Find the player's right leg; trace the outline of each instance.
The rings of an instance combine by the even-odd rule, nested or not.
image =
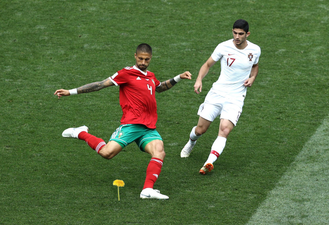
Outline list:
[[[193,127],[190,133],[189,140],[186,144],[182,150],[180,154],[181,158],[184,158],[189,157],[190,154],[197,141],[197,139],[201,137],[201,135],[205,133],[209,127],[211,123],[211,121],[209,121],[200,116],[199,119],[197,126]]]
[[[120,144],[115,141],[110,141],[103,147],[102,147],[98,153],[100,155],[104,158],[107,159],[111,159],[119,153],[123,148]]]
[[[74,138],[78,138],[78,135],[83,131],[88,132],[88,127],[84,125],[84,126],[79,127],[75,128],[69,128],[63,131],[62,134],[63,137]]]
[[[65,137],[77,138],[78,139],[83,140],[94,150],[101,156],[106,159],[110,159],[117,155],[123,148],[124,146],[115,141],[109,141],[106,145],[106,142],[102,139],[88,133],[88,129],[89,130],[87,126],[80,126],[82,127],[73,128],[69,128],[63,131],[62,136]]]

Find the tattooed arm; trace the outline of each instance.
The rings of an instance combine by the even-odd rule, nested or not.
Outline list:
[[[161,82],[161,86],[160,84],[157,88],[156,86],[156,92],[160,93],[161,92],[168,90],[173,87],[176,83],[182,79],[191,79],[191,75],[192,76],[190,72],[187,71],[171,79]]]
[[[115,84],[108,78],[102,81],[96,82],[95,82],[87,84],[75,89],[67,90],[63,89],[59,89],[55,91],[54,95],[57,95],[58,97],[59,98],[63,96],[67,96],[76,94],[87,93],[95,91],[98,91],[104,88],[111,86],[112,86]]]

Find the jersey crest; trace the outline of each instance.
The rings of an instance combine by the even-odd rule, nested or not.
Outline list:
[[[253,56],[253,54],[251,53],[249,53],[248,57],[250,62],[251,60],[252,62]]]

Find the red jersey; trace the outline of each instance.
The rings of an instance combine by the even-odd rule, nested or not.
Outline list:
[[[131,67],[127,67],[119,71],[109,78],[116,86],[120,86],[119,96],[120,100],[120,105],[122,109],[123,113],[121,120],[121,124],[141,124],[151,129],[155,129],[157,120],[157,106],[155,96],[155,88],[160,85],[160,81],[158,81],[153,73],[149,71],[145,72],[142,71],[135,66]]]

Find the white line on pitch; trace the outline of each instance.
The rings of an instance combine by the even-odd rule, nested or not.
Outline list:
[[[265,200],[259,207],[256,212],[251,218],[247,224],[251,225],[256,224],[258,225],[263,224],[269,225],[274,224],[309,224],[314,225],[319,224],[329,224],[329,117],[327,117],[315,133],[305,145],[299,154],[273,190],[270,192]]]

